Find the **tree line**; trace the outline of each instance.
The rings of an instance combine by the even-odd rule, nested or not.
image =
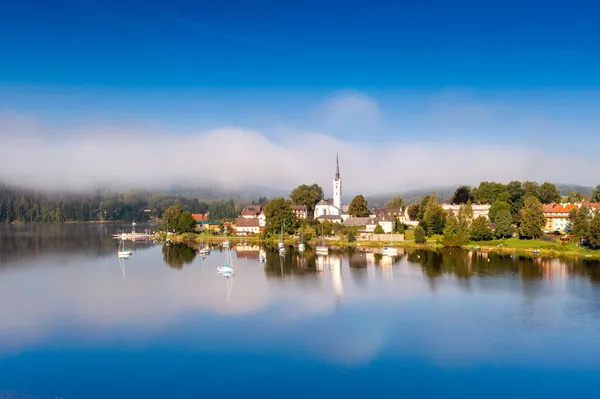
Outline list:
[[[176,203],[181,205],[184,211],[195,213],[204,213],[208,211],[214,219],[235,218],[239,210],[238,206],[230,199],[207,201],[200,198],[168,193],[158,193],[142,190],[132,190],[124,192],[101,190],[84,194],[69,194],[47,193],[0,184],[0,223],[25,222],[57,223],[71,221],[146,221],[153,217],[160,217],[168,207]]]

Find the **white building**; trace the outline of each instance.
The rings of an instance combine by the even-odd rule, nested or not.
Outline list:
[[[473,220],[481,216],[485,217],[485,218],[489,219],[489,212],[491,205],[487,204],[472,204],[473,214]],[[456,204],[442,204],[442,209],[447,212],[450,211],[456,216],[457,216],[460,209],[460,205]]]
[[[336,173],[333,182],[333,199],[322,200],[315,205],[314,218],[321,220],[330,220],[340,222],[342,221],[342,216],[344,213],[344,208],[341,201],[342,191],[342,182],[339,169],[339,159],[336,155]]]

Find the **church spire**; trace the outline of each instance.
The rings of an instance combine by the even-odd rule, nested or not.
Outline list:
[[[340,179],[339,164],[339,157],[337,153],[336,154],[336,173],[335,177],[336,179]]]

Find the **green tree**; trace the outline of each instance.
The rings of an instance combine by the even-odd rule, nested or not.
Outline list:
[[[290,194],[290,198],[293,204],[298,205],[305,205],[307,208],[308,215],[313,215],[316,203],[323,199],[323,190],[320,186],[315,183],[309,186],[304,184],[299,186],[292,190]]]
[[[560,192],[554,184],[548,182],[544,182],[539,188],[540,201],[544,204],[548,204],[560,202],[561,198]]]
[[[525,199],[524,207],[520,212],[520,223],[519,234],[521,238],[530,239],[540,238],[542,234],[542,229],[546,222],[541,203],[537,197],[529,196]]]
[[[427,226],[427,234],[431,236],[435,234],[443,234],[444,227],[445,223],[446,214],[438,203],[435,193],[432,193],[426,205],[424,214],[423,219]]]
[[[493,222],[495,225],[495,233],[496,237],[501,238],[510,237],[513,235],[512,220],[512,216],[510,212],[509,207],[503,207],[497,211]]]
[[[411,219],[414,220],[418,220],[420,221],[424,219],[425,211],[426,213],[427,206],[431,198],[431,195],[426,195],[421,201],[418,208],[419,212],[416,219]]]
[[[488,219],[482,216],[480,216],[474,220],[472,225],[470,235],[471,233],[471,239],[475,241],[484,241],[491,240],[493,237],[492,231]]]
[[[600,248],[600,212],[595,212],[593,217],[590,223],[589,230],[588,241],[590,246],[595,249]]]
[[[354,217],[365,217],[369,215],[368,204],[366,200],[363,195],[358,195],[354,197],[349,206],[349,214]]]
[[[421,226],[417,226],[417,227],[414,232],[414,242],[417,244],[422,244],[426,242],[426,235],[424,230]]]
[[[526,181],[522,183],[523,191],[523,197],[526,198],[529,196],[532,196],[536,198],[540,199],[540,188],[537,182]]]
[[[455,204],[464,204],[470,201],[472,202],[474,198],[472,194],[471,189],[469,186],[461,186],[456,189],[456,190],[453,195],[452,199],[452,203]]]
[[[166,209],[162,217],[161,229],[168,232],[172,232],[176,233],[179,232],[179,223],[180,219],[183,214],[183,210],[181,204],[175,204]]]
[[[591,199],[592,202],[600,202],[600,185],[597,185],[593,192]]]
[[[266,220],[265,232],[268,234],[279,234],[283,225],[285,233],[293,234],[296,228],[296,220],[294,212],[292,210],[292,206],[291,201],[280,197],[268,201],[263,210]]]
[[[401,223],[397,218],[396,223],[396,227],[395,232],[398,234],[405,234],[405,227],[403,223]]]
[[[489,211],[489,217],[492,223],[496,224],[497,222],[497,218],[500,213],[505,210],[508,211],[509,215],[511,214],[511,209],[510,205],[506,202],[497,200],[497,201],[492,204]]]
[[[177,226],[177,232],[180,233],[193,232],[195,231],[196,223],[191,213],[186,211],[181,214],[178,221]]]
[[[356,241],[356,232],[354,228],[348,228],[346,232],[346,240],[350,243]]]
[[[411,221],[415,221],[419,220],[420,209],[420,205],[418,204],[413,204],[407,207],[407,213]]]
[[[584,205],[577,209],[573,209],[570,214],[571,233],[576,240],[579,240],[585,237],[588,237],[590,233],[590,221],[592,220],[593,214],[591,210],[588,206]]]
[[[459,230],[464,231],[462,232],[467,232],[471,225],[473,221],[474,215],[472,206],[471,201],[467,201],[467,203],[461,204],[459,210],[457,217],[458,224]]]
[[[404,209],[405,206],[404,201],[400,196],[397,196],[386,204],[387,209],[388,208],[397,209]]]
[[[496,199],[499,194],[506,190],[506,187],[501,183],[482,181],[478,187],[472,190],[472,192],[475,202],[485,204],[492,204]]]
[[[524,202],[524,190],[520,181],[512,181],[506,186],[506,190],[509,195],[510,199],[508,202],[511,207],[511,214],[514,216],[518,215],[519,212],[523,206]]]
[[[222,199],[224,200],[215,201],[208,206],[208,210],[210,219],[214,221],[225,219],[233,219],[237,217],[237,211],[234,203],[232,199]]]
[[[581,202],[582,200],[582,196],[579,192],[573,191],[571,192],[569,192],[567,196],[567,201],[568,203],[572,203]]]
[[[383,234],[385,233],[381,225],[377,224],[374,230],[374,234]]]

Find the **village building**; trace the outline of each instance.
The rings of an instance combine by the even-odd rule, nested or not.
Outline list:
[[[546,221],[544,228],[544,232],[552,232],[556,231],[563,232],[568,230],[570,226],[570,213],[573,209],[577,209],[582,205],[574,204],[558,204],[555,203],[551,204],[547,204],[543,205],[543,210]]]
[[[342,215],[344,212],[344,208],[341,201],[342,191],[342,182],[339,167],[339,158],[336,156],[336,172],[333,181],[333,198],[319,201],[315,206],[314,214],[314,218],[321,221],[330,220],[338,222],[342,222]]]
[[[256,217],[252,218],[238,217],[235,224],[235,233],[238,235],[242,235],[257,234],[261,231],[259,219]]]
[[[297,219],[306,219],[307,217],[307,209],[306,205],[292,205],[292,210],[294,213]]]
[[[481,216],[489,220],[489,212],[491,205],[487,204],[472,204],[473,216],[473,220]],[[442,209],[447,212],[452,212],[456,216],[458,215],[460,208],[460,204],[442,204]]]

